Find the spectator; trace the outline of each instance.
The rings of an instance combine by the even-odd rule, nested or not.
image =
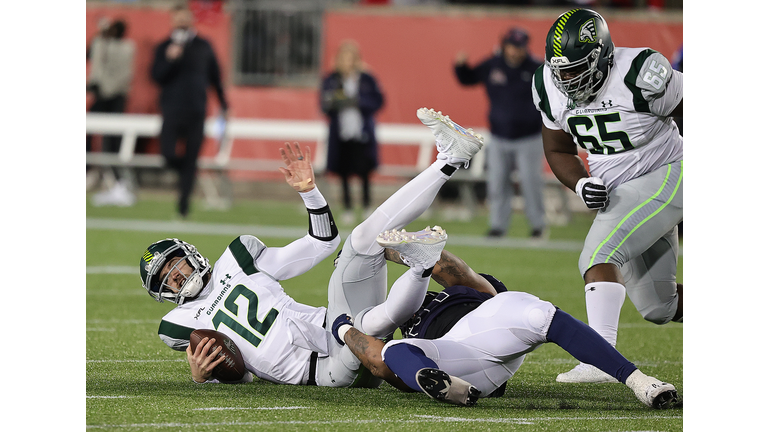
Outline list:
[[[329,127],[327,161],[327,171],[338,175],[341,181],[344,207],[342,222],[348,226],[355,223],[349,178],[354,175],[361,179],[363,218],[367,218],[371,212],[370,174],[378,167],[378,146],[375,134],[374,114],[382,107],[384,99],[376,79],[368,72],[361,58],[358,45],[353,41],[344,41],[339,48],[335,60],[335,69],[323,80],[320,97],[321,110],[329,117]]]
[[[531,228],[531,238],[543,238],[546,226],[543,193],[542,167],[543,155],[540,117],[533,103],[531,92],[532,78],[535,70],[543,63],[528,53],[529,34],[521,28],[512,28],[502,38],[500,51],[473,67],[468,64],[465,51],[457,54],[454,72],[462,85],[484,84],[490,103],[489,121],[491,135],[487,142],[486,154],[488,198],[490,206],[489,237],[501,237],[506,235],[510,223],[514,190],[510,178],[510,172],[517,169],[521,190],[525,204],[525,212]]]
[[[166,161],[167,166],[177,171],[179,175],[179,189],[178,212],[182,218],[186,218],[189,212],[191,194],[194,186],[197,170],[197,160],[203,143],[207,101],[207,87],[212,86],[217,94],[223,117],[227,118],[227,104],[222,84],[219,65],[212,47],[208,41],[198,35],[193,26],[194,22],[193,15],[190,10],[184,7],[177,7],[172,12],[173,29],[170,37],[156,47],[154,62],[151,69],[151,76],[161,88],[160,105],[163,120],[160,137],[161,151]],[[177,142],[180,138],[186,140],[183,154],[179,155],[177,151]]]
[[[104,19],[100,24],[100,33],[94,38],[87,51],[87,57],[92,64],[86,90],[92,94],[94,101],[89,110],[90,112],[109,113],[124,113],[128,94],[133,76],[135,45],[132,40],[125,38],[126,26],[124,21],[120,20],[110,23]],[[108,189],[93,196],[93,205],[107,205],[130,206],[135,203],[135,197],[131,190],[130,178],[120,173],[118,169],[110,169],[104,173],[105,181]],[[109,135],[102,138],[102,151],[108,153],[118,153],[122,137]],[[87,151],[92,151],[92,136],[87,136]]]

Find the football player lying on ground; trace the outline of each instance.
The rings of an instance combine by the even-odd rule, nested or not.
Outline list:
[[[491,276],[476,273],[464,261],[444,250],[431,275],[445,289],[439,293],[429,292],[418,312],[404,325],[400,327],[404,339],[386,342],[361,332],[348,315],[338,315],[331,328],[338,343],[349,347],[367,369],[399,389],[407,391],[422,391],[436,400],[461,405],[475,405],[479,397],[501,396],[507,382],[523,363],[525,355],[547,342],[554,342],[578,360],[594,365],[631,388],[639,400],[648,406],[660,409],[672,407],[678,401],[675,386],[644,374],[590,327],[555,306],[528,293],[508,291],[505,285]],[[387,251],[387,258],[396,262],[403,262],[395,251]]]
[[[193,379],[197,382],[212,381],[212,370],[224,360],[219,348],[209,352],[213,339],[202,339],[193,352],[190,346],[190,334],[197,329],[215,329],[233,340],[243,356],[246,372],[240,381],[252,381],[252,375],[275,383],[340,387],[354,386],[377,387],[382,380],[371,376],[349,349],[336,343],[330,331],[332,319],[341,314],[353,316],[361,329],[372,336],[383,337],[390,334],[417,311],[427,291],[431,270],[439,258],[447,236],[439,227],[408,234],[404,241],[400,232],[392,246],[400,252],[411,268],[395,281],[388,296],[384,247],[376,241],[382,231],[401,229],[421,215],[431,204],[442,185],[482,147],[482,137],[462,128],[440,113],[422,107],[416,115],[435,134],[438,156],[434,163],[392,195],[348,236],[340,252],[328,285],[328,307],[314,307],[298,303],[285,292],[279,282],[304,273],[334,252],[340,243],[337,228],[326,200],[315,185],[309,150],[302,152],[297,144],[280,150],[286,167],[281,169],[288,184],[298,191],[309,212],[309,234],[283,247],[268,247],[254,236],[243,235],[233,240],[213,266],[190,244],[177,239],[165,239],[150,245],[139,262],[143,287],[158,301],[168,300],[179,305],[163,317],[158,333],[162,341],[173,349],[186,351]]]

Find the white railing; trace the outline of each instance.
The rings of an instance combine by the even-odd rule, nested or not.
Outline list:
[[[209,177],[201,177],[200,184],[209,206],[228,209],[232,202],[231,189],[227,175],[228,171],[248,171],[275,172],[282,163],[281,159],[232,158],[232,151],[236,139],[294,141],[314,141],[316,145],[313,164],[316,172],[324,172],[326,163],[328,124],[323,121],[244,119],[235,118],[228,121],[222,136],[217,136],[216,118],[208,118],[205,124],[205,136],[219,140],[219,148],[215,156],[201,156],[198,160],[199,169],[219,171],[223,186],[217,187]],[[159,137],[162,121],[160,115],[86,113],[86,134],[101,135],[121,135],[122,139],[119,153],[88,152],[86,156],[86,164],[127,168],[162,168],[165,162],[160,154],[136,154],[137,137]],[[433,162],[435,149],[434,138],[430,130],[422,125],[379,123],[376,132],[380,146],[418,146],[417,159],[401,165],[381,164],[377,169],[377,174],[410,179],[425,169]],[[460,199],[467,209],[474,213],[476,203],[471,182],[484,181],[484,152],[482,149],[473,159],[469,169],[454,173],[453,180],[459,182]],[[559,219],[570,220],[570,211],[567,192],[549,172],[545,177],[547,185],[557,188],[555,211],[560,214]],[[477,132],[487,136],[488,131],[477,127]]]
[[[282,163],[278,158],[268,160],[233,158],[232,152],[235,139],[295,141],[314,141],[317,145],[313,159],[315,171],[321,172],[325,170],[327,150],[327,123],[322,121],[242,119],[235,118],[228,121],[216,155],[211,157],[199,157],[199,167],[205,169],[259,171],[274,171]],[[94,165],[107,165],[131,167],[163,167],[163,160],[159,154],[135,154],[137,137],[159,137],[162,120],[159,115],[134,114],[107,114],[87,113],[86,118],[86,133],[97,135],[121,135],[122,139],[119,154],[92,152],[87,154],[86,163]],[[412,177],[427,167],[433,161],[434,138],[429,129],[419,125],[403,124],[378,124],[376,132],[380,146],[399,145],[418,145],[417,160],[405,165],[381,165],[378,170],[378,174],[402,177]],[[470,168],[461,177],[481,180],[483,176],[483,151],[474,158]],[[205,125],[205,136],[217,139],[216,118],[208,118]]]

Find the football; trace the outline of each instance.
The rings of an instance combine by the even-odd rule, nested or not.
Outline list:
[[[194,351],[201,340],[207,337],[215,340],[208,353],[215,351],[221,345],[222,349],[218,356],[224,356],[225,360],[215,367],[213,371],[212,377],[225,382],[239,381],[245,375],[245,367],[243,357],[239,349],[233,341],[226,334],[213,330],[203,329],[199,329],[192,332],[190,336],[190,345],[193,351]]]

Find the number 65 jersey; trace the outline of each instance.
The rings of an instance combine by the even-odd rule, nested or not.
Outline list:
[[[305,342],[294,345],[295,339],[305,336],[294,330],[297,324],[314,328],[319,336],[315,343],[323,344],[326,331],[322,328],[326,314],[326,308],[309,306],[297,302],[285,293],[280,283],[258,266],[258,258],[268,248],[255,236],[243,235],[234,240],[215,263],[210,281],[204,288],[199,297],[176,307],[163,317],[158,333],[163,342],[175,350],[186,350],[191,332],[196,329],[214,329],[227,335],[236,343],[243,356],[246,369],[262,379],[283,384],[304,384],[309,376],[309,362],[312,351]]]
[[[551,70],[545,63],[535,72],[532,87],[534,104],[540,112],[544,126],[553,130],[563,130],[571,135],[575,144],[588,152],[589,171],[592,176],[601,178],[610,191],[620,184],[669,164],[683,159],[683,140],[670,114],[683,98],[683,74],[672,69],[668,60],[661,54],[649,48],[626,48],[616,47],[614,57],[614,64],[611,68],[607,80],[599,91],[586,105],[576,106],[556,88],[551,75]]]

